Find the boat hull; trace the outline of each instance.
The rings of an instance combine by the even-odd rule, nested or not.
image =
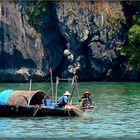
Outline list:
[[[9,105],[0,105],[0,117],[11,117],[24,116],[22,117],[26,116],[30,117],[35,116],[33,117],[37,116],[35,117],[48,116],[64,116],[62,117],[69,116],[77,116],[76,112],[74,112],[71,108],[70,110],[66,110],[61,108],[54,108],[48,107],[42,106],[44,107],[34,106],[25,106]]]

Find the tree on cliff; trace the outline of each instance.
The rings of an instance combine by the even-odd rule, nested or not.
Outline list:
[[[128,34],[128,40],[127,47],[126,47],[122,49],[122,53],[125,55],[128,60],[128,65],[130,69],[140,69],[140,25],[134,25],[129,29]]]
[[[48,8],[47,2],[43,0],[36,0],[38,1],[34,1],[28,5],[24,12],[24,13],[28,15],[29,19],[29,23],[34,26],[34,27],[37,31],[38,29],[43,23],[42,18],[43,20],[43,14],[47,12]]]
[[[132,22],[131,20],[132,25],[128,31],[127,36],[127,40],[126,47],[124,47],[121,51],[121,53],[125,56],[128,61],[128,65],[129,69],[140,69],[140,10],[139,6],[140,8],[140,3],[138,2],[130,2],[129,4],[134,7],[135,7],[136,11],[132,18]]]

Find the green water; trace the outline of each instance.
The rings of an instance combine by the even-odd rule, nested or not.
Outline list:
[[[92,99],[95,101],[96,107],[94,110],[89,110],[85,112],[83,117],[54,117],[28,118],[21,117],[19,118],[14,117],[12,118],[0,118],[0,137],[3,138],[11,138],[9,137],[16,138],[124,138],[140,138],[140,83],[113,83],[99,82],[97,83],[90,82],[86,83],[79,83],[79,86],[81,95],[85,90],[89,90],[92,94]],[[28,89],[28,84],[16,84],[14,83],[10,84],[6,83],[6,84],[2,83],[0,86],[0,90],[9,89]],[[38,89],[46,91],[50,89],[50,83],[33,83],[32,90],[38,90]],[[61,83],[58,90],[59,96],[66,90],[72,91],[72,86],[68,83]],[[73,102],[78,103],[77,93],[75,93],[73,98]]]

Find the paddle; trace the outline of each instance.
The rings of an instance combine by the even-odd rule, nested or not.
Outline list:
[[[41,108],[41,105],[39,105],[39,106],[34,113],[33,116],[35,116],[40,108]],[[51,88],[50,88],[46,96],[45,95],[41,102],[46,98],[51,90]]]

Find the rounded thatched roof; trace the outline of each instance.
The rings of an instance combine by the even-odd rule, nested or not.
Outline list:
[[[13,92],[8,99],[7,103],[9,104],[20,105],[37,105],[41,104],[43,99],[47,98],[50,99],[49,95],[45,92],[40,90],[36,91],[32,91],[18,90],[14,90]]]

